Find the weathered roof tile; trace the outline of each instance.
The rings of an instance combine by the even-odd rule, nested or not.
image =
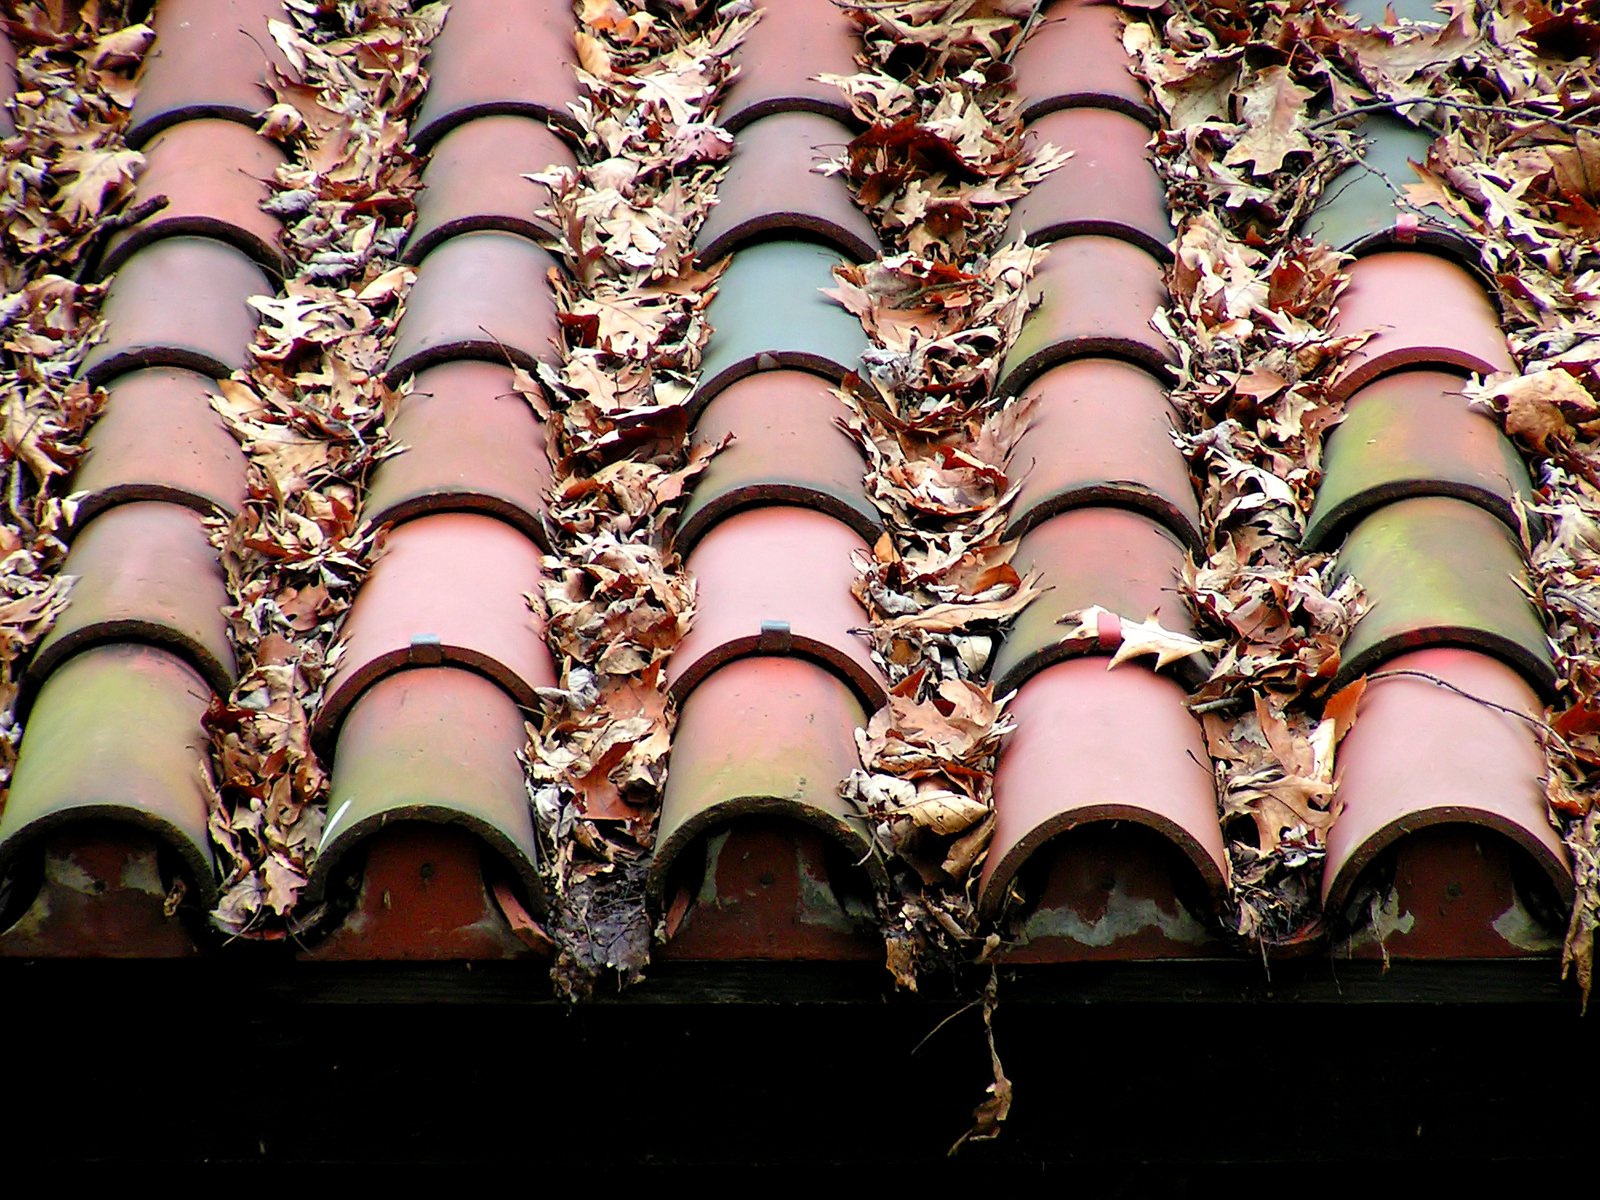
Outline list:
[[[66,826],[94,822],[149,831],[176,855],[205,905],[215,903],[216,891],[207,826],[209,811],[209,739],[200,722],[212,697],[211,687],[180,657],[154,646],[118,643],[88,649],[52,671],[29,715],[16,770],[0,822],[0,865],[29,852],[36,841]],[[121,948],[108,940],[99,951],[114,955]]]
[[[1330,831],[1323,890],[1330,913],[1342,912],[1361,878],[1385,852],[1419,831],[1437,825],[1471,826],[1505,838],[1529,857],[1533,866],[1565,900],[1573,887],[1565,850],[1547,818],[1541,782],[1546,765],[1539,739],[1543,705],[1524,679],[1504,663],[1469,649],[1435,647],[1389,658],[1367,684],[1355,723],[1340,749],[1337,775],[1342,812]],[[1431,912],[1416,913],[1430,939],[1451,937]],[[1480,944],[1488,929],[1460,928],[1454,936]],[[1471,952],[1458,943],[1452,953]]]
[[[543,567],[537,546],[508,523],[473,513],[444,513],[420,517],[390,531],[384,552],[359,590],[341,633],[346,648],[327,686],[313,732],[327,746],[358,697],[382,678],[405,669],[446,663],[474,669],[499,684],[516,702],[533,712],[538,706],[535,688],[554,686],[555,676],[540,617],[530,610],[526,596],[542,594]]]
[[[1147,126],[1121,112],[1095,108],[1069,108],[1050,113],[1029,126],[1030,137],[1038,144],[1050,143],[1072,155],[1013,206],[1007,234],[1041,244],[1075,235],[1094,234],[1121,238],[1162,259],[1170,258],[1169,245],[1175,237],[1167,207],[1165,187],[1145,148],[1151,136]]]
[[[1010,464],[1011,475],[1024,480],[1013,506],[1008,536],[1019,536],[1046,518],[1070,509],[1099,503],[1134,509],[1150,515],[1187,543],[1198,546],[1200,519],[1197,497],[1184,458],[1174,442],[1175,413],[1164,387],[1145,369],[1117,359],[1080,358],[1048,370],[1026,389],[1039,397],[1030,426],[1019,440]]]
[[[852,200],[842,178],[820,175],[811,168],[850,141],[850,131],[835,119],[811,112],[789,112],[771,115],[740,129],[729,168],[719,187],[716,205],[697,235],[698,257],[712,263],[742,246],[759,239],[809,237],[860,262],[876,258],[881,248],[871,224]]]
[[[27,695],[31,696],[64,661],[90,647],[118,641],[136,641],[162,646],[184,659],[221,695],[231,690],[236,661],[222,612],[228,601],[218,554],[210,542],[201,516],[191,509],[168,503],[136,502],[108,508],[77,532],[62,573],[76,578],[67,607],[39,647],[29,667]]]
[[[280,275],[288,264],[278,242],[279,224],[260,207],[271,193],[267,184],[284,157],[275,144],[239,123],[222,120],[192,120],[173,126],[154,136],[143,149],[147,165],[139,177],[131,203],[134,207],[164,198],[165,205],[109,240],[100,267],[105,274],[116,271],[134,252],[160,238],[184,235],[212,238],[236,246],[267,270]]]
[[[420,262],[440,243],[459,234],[479,230],[500,230],[536,240],[557,234],[551,219],[540,214],[550,201],[544,188],[524,177],[558,166],[575,166],[576,159],[568,143],[540,120],[523,115],[484,116],[461,124],[440,139],[433,150],[423,176],[423,188],[417,200],[417,216],[405,246],[406,261]]]
[[[838,426],[846,409],[821,378],[806,371],[775,370],[761,372],[731,384],[710,402],[694,427],[697,441],[714,444],[731,435],[733,443],[716,455],[697,481],[681,515],[678,533],[679,552],[686,553],[707,529],[735,511],[774,504],[787,504],[816,509],[840,520],[865,539],[876,540],[881,521],[865,490],[863,457],[855,442]]]
[[[805,369],[837,381],[854,368],[869,343],[858,319],[820,293],[835,284],[831,269],[841,261],[836,251],[798,241],[773,241],[749,245],[739,251],[717,284],[717,294],[707,309],[707,319],[715,331],[705,355],[694,402],[697,409],[731,383],[757,371],[782,367]]]
[[[541,424],[527,399],[514,389],[512,368],[487,362],[457,360],[419,371],[388,428],[393,444],[405,449],[388,457],[374,471],[364,512],[374,523],[406,521],[425,514],[440,512],[477,512],[501,518],[541,545],[547,541],[542,521],[552,472]]]
[[[750,655],[781,654],[815,660],[835,672],[873,709],[885,699],[885,684],[862,639],[851,631],[865,623],[865,615],[850,590],[855,578],[851,555],[868,553],[867,544],[847,526],[825,514],[789,505],[747,510],[727,517],[702,536],[686,564],[697,581],[698,605],[694,624],[667,664],[671,692],[681,703],[709,673],[730,661]]]
[[[1429,645],[1471,646],[1506,660],[1546,693],[1554,686],[1555,674],[1542,621],[1528,598],[1526,570],[1519,546],[1505,526],[1485,509],[1451,498],[1425,497],[1396,501],[1367,516],[1351,531],[1337,560],[1340,575],[1353,575],[1367,591],[1371,610],[1355,625],[1344,647],[1339,678],[1347,680],[1373,669],[1397,651]]]
[[[81,525],[109,506],[130,501],[163,501],[187,506],[205,514],[237,511],[246,497],[246,460],[240,446],[211,404],[217,392],[211,378],[178,368],[157,368],[121,375],[108,386],[105,407],[85,440],[86,453],[73,478],[73,491],[78,501],[74,523]]]
[[[1002,751],[995,779],[995,806],[998,822],[982,875],[981,906],[990,915],[999,913],[1024,864],[1052,839],[1074,828],[1105,822],[1129,822],[1152,829],[1178,846],[1207,888],[1220,898],[1228,870],[1214,797],[1214,783],[1198,722],[1186,711],[1181,685],[1134,665],[1107,670],[1101,659],[1080,659],[1054,665],[1031,679],[1012,702],[1010,712],[1018,728]]]
[[[274,101],[267,82],[271,70],[290,73],[291,67],[269,31],[269,21],[285,19],[281,0],[161,0],[152,22],[157,38],[146,54],[126,135],[129,145],[139,147],[159,131],[179,122],[212,117],[255,125],[255,117]]]
[[[380,679],[355,700],[339,731],[326,823],[309,889],[318,898],[347,871],[350,854],[380,831],[400,825],[449,826],[465,830],[502,859],[536,908],[543,907],[542,887],[535,871],[536,839],[518,754],[526,745],[523,711],[503,687],[471,671],[441,665],[400,671]],[[413,948],[413,953],[427,953],[424,945]]]
[[[1336,400],[1343,400],[1384,373],[1404,368],[1433,367],[1480,373],[1515,370],[1494,306],[1480,284],[1463,267],[1435,254],[1410,251],[1388,251],[1361,258],[1349,268],[1350,284],[1341,295],[1332,329],[1343,337],[1369,332],[1374,335],[1345,359],[1329,390]]]
[[[1151,319],[1169,300],[1160,263],[1153,256],[1122,239],[1085,234],[1052,242],[1045,260],[1031,279],[1028,292],[1034,307],[1001,366],[1000,392],[1009,395],[1020,393],[1046,369],[1071,358],[1090,356],[1118,356],[1159,372],[1172,358],[1171,346],[1151,325]]]
[[[1050,589],[1022,612],[994,658],[993,675],[998,695],[1015,689],[1036,672],[1065,657],[1087,653],[1113,653],[1121,643],[1120,624],[1101,630],[1101,644],[1074,647],[1062,640],[1070,627],[1060,622],[1069,614],[1097,605],[1123,619],[1140,623],[1154,617],[1165,629],[1192,637],[1193,623],[1176,589],[1185,549],[1168,531],[1142,514],[1125,509],[1096,506],[1070,510],[1034,526],[1022,539],[1012,562],[1019,573],[1041,572],[1040,585]]]
[[[499,231],[466,232],[438,244],[421,264],[395,338],[386,377],[392,386],[427,367],[458,359],[474,359],[535,369],[539,358],[552,359],[559,336],[554,295],[547,273],[556,266],[552,255],[525,237]]]
[[[1515,497],[1530,498],[1533,490],[1527,466],[1492,418],[1468,408],[1461,391],[1465,381],[1460,375],[1420,369],[1387,375],[1357,391],[1349,400],[1343,421],[1330,435],[1325,451],[1324,478],[1307,525],[1306,544],[1312,550],[1336,541],[1359,517],[1393,500],[1422,495],[1449,496],[1479,504],[1516,528]]]
[[[549,121],[576,134],[577,127],[569,107],[582,96],[574,70],[576,26],[567,0],[538,0],[510,5],[497,0],[453,0],[443,28],[431,44],[428,58],[429,90],[410,133],[420,149],[427,150],[445,134],[464,122],[483,116],[513,114]]]
[[[184,236],[160,239],[128,257],[109,286],[103,309],[106,325],[104,338],[84,359],[83,374],[92,385],[102,385],[124,372],[155,366],[181,367],[222,378],[244,367],[259,317],[248,301],[251,296],[275,294],[276,289],[258,265],[240,249],[212,239]]]

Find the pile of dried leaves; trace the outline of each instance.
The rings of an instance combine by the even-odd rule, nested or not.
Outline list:
[[[76,7],[22,3],[1,20],[11,43],[19,48],[14,134],[0,142],[0,472],[5,499],[0,504],[0,808],[22,734],[13,712],[21,666],[64,608],[72,580],[58,574],[73,506],[64,488],[105,397],[74,377],[85,352],[99,334],[98,311],[104,287],[80,282],[107,237],[129,219],[125,209],[142,156],[126,148],[122,136],[133,97],[133,78],[153,35],[147,26],[128,23],[120,5],[89,2]]]
[[[570,277],[557,285],[565,355],[559,368],[541,367],[541,379],[556,402],[547,423],[556,475],[548,518],[552,542],[544,600],[561,686],[544,691],[540,721],[529,726],[529,773],[537,823],[552,850],[545,872],[556,897],[554,982],[566,996],[586,996],[608,971],[623,985],[642,979],[653,936],[643,890],[674,720],[665,696],[664,660],[688,628],[694,589],[670,543],[675,505],[717,447],[688,445],[688,400],[709,330],[702,317],[721,267],[699,271],[693,262],[692,237],[713,203],[717,175],[733,139],[715,124],[714,105],[732,67],[731,56],[755,18],[747,6],[714,7],[689,0],[646,6],[607,0],[580,0],[577,42],[581,82],[588,94],[575,112],[583,131],[583,165],[535,177],[548,188]]]
[[[261,129],[287,151],[266,207],[285,221],[284,242],[296,271],[277,296],[252,299],[262,315],[249,374],[221,382],[218,409],[249,455],[248,500],[236,518],[213,527],[233,605],[227,612],[241,672],[234,693],[207,712],[220,797],[210,825],[225,869],[224,893],[213,919],[230,933],[275,939],[317,917],[297,906],[324,823],[327,775],[309,740],[310,717],[337,656],[337,629],[378,547],[360,509],[366,473],[385,451],[384,417],[399,402],[381,378],[412,271],[397,262],[420,172],[406,144],[409,118],[425,92],[424,49],[442,25],[446,7],[435,3],[412,12],[399,0],[369,0],[320,15],[312,3],[289,8],[294,22],[272,22],[272,35],[292,67],[292,77],[272,81],[277,100],[265,112]]]
[[[1063,160],[1053,146],[1027,152],[1004,58],[1019,41],[1032,4],[951,2],[877,5],[849,9],[863,33],[862,72],[835,79],[866,128],[825,171],[840,173],[892,252],[872,263],[837,268],[833,297],[860,319],[873,345],[839,391],[850,412],[845,423],[867,458],[866,484],[886,529],[859,571],[856,593],[869,614],[872,652],[891,682],[890,702],[858,737],[862,766],[844,783],[845,793],[871,822],[896,884],[883,915],[889,968],[900,986],[915,990],[919,973],[945,971],[982,954],[969,885],[993,832],[992,791],[994,756],[1009,726],[985,676],[998,634],[1038,591],[1009,564],[1015,545],[1000,543],[1008,506],[1016,492],[1006,465],[1028,418],[1025,404],[999,405],[992,392],[998,367],[1027,310],[1026,284],[1041,254],[1025,246],[999,247],[1010,203]]]

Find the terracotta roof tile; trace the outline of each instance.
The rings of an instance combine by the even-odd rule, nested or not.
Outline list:
[[[1025,863],[1051,840],[1071,830],[1098,823],[1125,822],[1150,828],[1177,846],[1207,888],[1220,897],[1228,871],[1215,802],[1213,781],[1198,722],[1184,709],[1184,689],[1171,680],[1132,665],[1107,671],[1101,659],[1080,659],[1054,665],[1031,679],[1011,704],[1017,730],[1001,753],[995,782],[997,825],[982,876],[981,906],[991,915],[999,912]]]
[[[1543,719],[1541,703],[1526,681],[1507,665],[1470,649],[1438,648],[1405,653],[1385,662],[1362,696],[1359,715],[1339,754],[1338,779],[1343,811],[1330,833],[1323,888],[1330,912],[1342,912],[1363,876],[1388,852],[1424,830],[1438,825],[1467,826],[1510,840],[1565,901],[1572,887],[1566,853],[1547,818],[1540,778],[1545,769],[1538,731]],[[1390,915],[1402,936],[1395,949],[1401,953],[1443,945],[1448,953],[1481,953],[1484,937],[1497,938],[1492,928],[1456,922],[1437,910]],[[1457,882],[1471,884],[1473,876],[1492,869],[1489,859],[1479,871],[1463,872]],[[1526,720],[1509,719],[1492,705],[1526,716]]]
[[[463,123],[441,138],[430,155],[417,205],[417,216],[404,248],[407,262],[420,262],[444,240],[473,230],[501,230],[537,240],[557,233],[550,220],[539,213],[549,200],[543,188],[524,177],[558,166],[573,166],[576,160],[568,143],[540,120],[522,115],[486,116]]]
[[[90,647],[118,641],[144,642],[164,647],[184,659],[221,695],[230,691],[236,664],[222,611],[228,602],[218,555],[210,543],[202,518],[189,508],[167,503],[137,502],[108,508],[77,532],[62,572],[76,578],[69,604],[37,650],[28,670],[26,700],[68,659]]]
[[[697,236],[698,257],[712,263],[745,244],[761,239],[809,237],[860,262],[876,258],[880,252],[879,240],[868,219],[853,202],[841,178],[819,175],[811,169],[850,141],[850,130],[833,118],[805,111],[775,114],[750,124],[739,131],[731,164],[718,189],[717,203]]]
[[[393,385],[428,366],[459,359],[473,359],[534,369],[540,358],[552,358],[559,337],[554,296],[547,274],[555,267],[554,257],[529,239],[503,231],[464,232],[437,245],[421,264],[394,342],[386,379]]]
[[[1137,623],[1154,617],[1166,629],[1193,636],[1192,620],[1176,590],[1185,547],[1164,528],[1140,513],[1113,507],[1096,506],[1073,509],[1035,525],[1022,539],[1012,563],[1019,572],[1040,571],[1041,585],[1051,590],[1022,612],[994,658],[993,675],[998,695],[1010,692],[1048,664],[1078,653],[1113,653],[1121,643],[1120,626],[1103,628],[1100,645],[1072,646],[1062,640],[1069,627],[1060,623],[1067,615],[1096,605]]]
[[[246,459],[239,445],[211,404],[217,392],[211,378],[178,368],[158,368],[121,375],[108,386],[105,407],[86,439],[86,454],[72,480],[78,503],[75,522],[80,525],[107,507],[130,501],[163,501],[187,506],[203,513],[234,512],[244,503],[246,492]]]
[[[1515,498],[1530,499],[1533,487],[1524,461],[1490,416],[1469,409],[1461,392],[1466,381],[1458,374],[1419,369],[1387,375],[1355,392],[1348,403],[1344,419],[1329,437],[1325,451],[1324,478],[1307,525],[1306,545],[1313,549],[1335,541],[1361,516],[1394,500],[1423,495],[1450,496],[1481,505],[1515,529]]]
[[[1029,297],[1036,305],[1001,366],[1001,393],[1018,394],[1046,369],[1071,358],[1090,356],[1121,357],[1159,372],[1172,358],[1171,346],[1149,323],[1157,310],[1168,302],[1161,265],[1152,255],[1121,239],[1087,234],[1051,243],[1049,253],[1029,284]]]
[[[1022,118],[1029,122],[1061,108],[1088,106],[1106,108],[1132,115],[1154,129],[1158,121],[1141,83],[1132,74],[1132,61],[1122,48],[1123,14],[1114,6],[1070,2],[1042,5],[1045,16],[1015,54],[1013,65],[1022,102]]]
[[[1359,129],[1366,143],[1362,158],[1329,183],[1302,228],[1303,234],[1359,256],[1386,248],[1425,246],[1454,257],[1475,270],[1477,256],[1458,219],[1433,206],[1420,212],[1397,201],[1404,188],[1419,180],[1409,163],[1425,164],[1433,136],[1389,114],[1373,113],[1364,118]]]
[[[576,60],[571,6],[563,0],[536,0],[523,4],[506,4],[498,0],[453,0],[442,31],[429,47],[429,89],[411,132],[420,150],[427,150],[448,131],[471,119],[491,115],[517,114],[547,121],[577,133],[570,107],[582,95],[572,65]]]
[[[136,206],[164,198],[166,205],[109,240],[101,266],[102,272],[115,272],[133,251],[159,238],[181,235],[208,237],[235,245],[268,270],[280,275],[288,264],[278,243],[279,224],[260,207],[270,194],[267,184],[284,157],[273,143],[244,126],[224,120],[194,120],[171,127],[152,137],[143,150],[146,160],[131,203]]]
[[[868,547],[852,529],[826,514],[787,505],[747,510],[727,517],[702,536],[686,563],[698,584],[696,621],[667,664],[672,696],[682,702],[708,674],[729,661],[751,655],[792,655],[820,662],[849,684],[872,709],[882,704],[886,686],[862,639],[851,631],[865,624],[865,615],[850,590],[855,578],[850,555],[867,553]]]
[[[180,122],[212,117],[255,125],[255,117],[274,101],[267,83],[271,69],[289,72],[289,64],[269,32],[269,20],[283,20],[282,0],[162,0],[152,22],[157,38],[146,55],[125,139],[137,148],[159,131]]]
[[[251,296],[275,294],[276,289],[258,265],[237,248],[208,238],[175,237],[158,240],[128,259],[110,283],[103,310],[106,322],[105,338],[86,356],[82,373],[92,385],[102,385],[124,372],[155,366],[179,367],[221,377],[243,368],[259,317],[248,301]]]
[[[523,712],[504,688],[474,672],[447,666],[405,669],[379,679],[355,700],[339,731],[328,811],[309,892],[319,898],[349,871],[348,857],[380,832],[408,824],[460,828],[500,858],[537,909],[543,907],[542,889],[534,865],[537,855],[532,817],[518,755],[526,743]],[[412,955],[428,953],[426,941],[411,948]]]
[[[678,534],[679,551],[686,553],[709,527],[735,511],[773,504],[787,504],[816,509],[842,521],[865,539],[876,540],[881,518],[865,492],[863,458],[855,442],[838,427],[846,409],[822,379],[806,371],[774,370],[760,372],[731,384],[706,406],[695,427],[696,440],[713,444],[732,434],[733,443],[715,457],[696,483],[681,515]]]
[[[419,372],[389,427],[392,442],[404,450],[385,459],[373,473],[364,515],[374,523],[400,522],[429,513],[457,511],[482,513],[505,520],[541,546],[547,541],[542,521],[552,474],[542,426],[527,399],[514,390],[512,368],[487,362],[447,362]]]
[[[840,796],[839,784],[857,763],[853,731],[867,720],[858,698],[833,672],[793,657],[742,658],[710,673],[683,703],[650,876],[653,898],[672,924],[678,953],[710,957],[856,957],[860,949],[862,904],[851,920],[838,893],[869,899],[872,885],[886,882],[861,819]]]
[[[1372,607],[1351,632],[1343,651],[1340,679],[1350,679],[1372,669],[1398,651],[1428,645],[1472,646],[1504,659],[1546,693],[1554,686],[1555,674],[1542,621],[1526,595],[1527,577],[1519,546],[1505,526],[1485,510],[1455,499],[1427,497],[1395,501],[1362,520],[1348,536],[1337,560],[1340,573],[1354,575],[1367,590]]]
[[[1164,183],[1150,161],[1146,145],[1151,136],[1149,127],[1121,112],[1094,108],[1069,108],[1047,114],[1029,126],[1029,136],[1038,144],[1050,143],[1073,155],[1014,205],[1007,232],[1013,238],[1025,236],[1033,243],[1046,243],[1074,235],[1095,234],[1126,239],[1151,254],[1166,260],[1175,235],[1168,212]]]
[[[1345,360],[1330,390],[1340,401],[1384,373],[1407,367],[1434,367],[1481,373],[1515,370],[1495,308],[1481,286],[1467,270],[1442,257],[1424,252],[1391,251],[1363,257],[1349,268],[1349,285],[1340,297],[1333,330],[1344,337],[1369,332],[1374,335]]]
[[[1019,441],[1011,459],[1011,474],[1024,480],[1013,507],[1008,536],[1019,536],[1044,519],[1067,509],[1100,503],[1134,509],[1152,516],[1185,542],[1198,546],[1201,513],[1187,466],[1173,439],[1175,414],[1164,387],[1145,369],[1116,359],[1081,358],[1047,370],[1026,391],[1039,397],[1030,426]]]
[[[749,245],[737,253],[717,284],[717,296],[707,308],[707,319],[715,332],[705,354],[693,404],[698,409],[728,385],[757,371],[781,367],[806,369],[836,381],[855,368],[868,343],[858,319],[818,291],[835,286],[831,269],[842,260],[835,251],[798,241],[774,241]]]
[[[720,115],[722,126],[733,132],[761,117],[780,112],[807,111],[830,115],[841,121],[853,121],[853,114],[838,88],[814,78],[820,74],[852,75],[857,69],[855,57],[859,44],[854,29],[846,14],[828,0],[789,0],[763,6],[760,19],[746,36],[739,52],[740,72],[723,96]]]
[[[9,863],[61,830],[94,822],[149,831],[176,856],[202,905],[210,907],[217,893],[208,834],[209,740],[200,723],[212,695],[211,686],[179,656],[152,646],[123,643],[87,649],[51,672],[30,713],[6,807],[0,817],[0,863]],[[124,948],[109,940],[90,952],[117,954]]]
[[[543,568],[537,546],[502,520],[470,513],[446,513],[420,517],[392,529],[385,550],[360,590],[340,634],[347,647],[326,687],[314,732],[327,746],[357,698],[382,678],[407,668],[453,664],[483,673],[528,711],[537,711],[536,688],[555,686],[554,668],[543,638],[543,621],[528,608],[527,595],[542,595]]]

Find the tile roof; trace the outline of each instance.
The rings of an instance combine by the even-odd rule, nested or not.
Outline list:
[[[561,361],[570,263],[544,246],[563,232],[523,176],[582,159],[579,87],[567,1],[452,0],[411,136],[426,165],[405,259],[417,277],[377,375],[400,394],[388,430],[399,447],[373,470],[363,516],[392,526],[350,609],[310,730],[331,790],[305,904],[331,904],[312,958],[494,958],[548,953],[537,925],[553,908],[523,765],[529,720],[564,683],[537,601],[561,563],[548,512],[556,472],[515,368],[546,378]],[[1035,407],[1015,450],[1014,569],[1051,589],[1016,620],[984,668],[1015,727],[993,770],[993,838],[977,874],[978,907],[1015,962],[1239,955],[1222,927],[1231,871],[1205,727],[1184,700],[1209,663],[1186,652],[1177,672],[1105,658],[1134,647],[1148,618],[1182,639],[1200,636],[1177,585],[1205,536],[1196,485],[1175,442],[1170,370],[1184,355],[1151,320],[1166,305],[1175,226],[1149,145],[1160,120],[1135,75],[1115,6],[1055,4],[1011,64],[1030,144],[1057,143],[1075,154],[1012,209],[1008,231],[1046,252],[1028,287],[1032,309],[998,372],[997,394]],[[719,114],[735,154],[697,248],[705,266],[732,255],[703,314],[713,332],[686,408],[696,442],[734,441],[688,486],[676,537],[699,594],[694,625],[665,663],[666,693],[679,711],[647,885],[668,958],[851,959],[881,955],[878,909],[889,871],[841,784],[859,766],[858,733],[900,684],[871,653],[857,580],[887,528],[833,388],[876,352],[858,319],[825,296],[841,263],[879,260],[884,244],[840,178],[809,170],[862,126],[837,87],[815,76],[856,71],[857,26],[827,0],[771,5],[745,39]],[[109,395],[72,486],[81,502],[63,571],[79,581],[23,681],[21,750],[0,825],[0,865],[43,890],[14,889],[0,955],[161,955],[213,952],[202,923],[172,917],[216,902],[213,754],[201,720],[233,692],[238,667],[224,614],[229,567],[204,523],[237,513],[248,497],[243,453],[217,411],[219,383],[249,368],[264,296],[295,271],[265,186],[283,153],[256,130],[268,71],[296,72],[267,29],[278,0],[161,0],[125,139],[146,157],[131,203],[161,194],[167,203],[105,244],[105,332],[81,372]],[[1332,435],[1306,547],[1334,551],[1372,599],[1331,674],[1372,680],[1337,761],[1343,812],[1330,828],[1322,887],[1330,915],[1353,913],[1350,953],[1434,956],[1543,953],[1552,939],[1499,933],[1532,879],[1569,901],[1572,868],[1545,815],[1537,725],[1556,676],[1517,530],[1516,499],[1531,492],[1526,465],[1495,423],[1450,401],[1466,374],[1515,370],[1497,310],[1458,232],[1416,228],[1373,171],[1353,172],[1315,206],[1306,231],[1356,255],[1331,325],[1335,336],[1375,331],[1345,359],[1330,393],[1350,414]],[[1419,153],[1416,129],[1380,115],[1368,164],[1391,176]],[[63,858],[116,885],[84,897],[50,874]],[[1459,918],[1437,904],[1462,886],[1490,897]],[[1061,623],[1097,605],[1093,636],[1069,639]],[[1383,905],[1397,933],[1375,940],[1371,923]],[[1509,721],[1465,693],[1528,717]],[[192,898],[172,904],[174,870]]]

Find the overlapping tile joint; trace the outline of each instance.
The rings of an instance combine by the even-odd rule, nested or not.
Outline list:
[[[319,957],[496,957],[529,953],[500,908],[508,888],[537,912],[536,838],[518,755],[554,663],[524,596],[541,592],[550,464],[538,420],[512,389],[512,365],[532,369],[559,344],[551,255],[528,173],[576,160],[569,104],[578,98],[566,0],[458,0],[430,53],[431,89],[412,132],[429,165],[405,256],[419,271],[385,376],[409,389],[391,428],[408,451],[383,462],[370,485],[368,516],[393,525],[387,550],[358,594],[313,732],[333,771],[329,817],[310,893],[357,896],[341,925],[308,952]],[[737,149],[697,248],[706,262],[733,256],[707,314],[715,330],[691,407],[699,440],[735,439],[698,480],[679,519],[678,546],[699,589],[697,621],[668,664],[680,716],[649,882],[672,956],[863,959],[874,956],[879,860],[838,783],[857,763],[855,737],[888,688],[862,639],[851,564],[882,532],[831,384],[855,369],[868,342],[857,320],[824,298],[835,264],[876,258],[880,243],[841,182],[810,170],[817,154],[855,135],[849,106],[815,75],[854,71],[854,28],[827,0],[787,0],[754,26],[720,116]],[[1030,467],[1007,531],[1050,590],[1020,618],[991,665],[997,693],[1017,692],[996,778],[996,829],[978,899],[1018,962],[1224,954],[1219,917],[1229,875],[1208,753],[1181,677],[1104,661],[1123,633],[1107,616],[1093,645],[1063,643],[1061,616],[1093,605],[1193,632],[1173,583],[1203,533],[1166,386],[1175,352],[1153,328],[1174,232],[1148,143],[1158,121],[1124,55],[1116,7],[1054,4],[1013,61],[1029,134],[1075,153],[1013,210],[1010,233],[1049,249],[1030,289],[1035,306],[1001,370],[1001,394],[1039,398],[1016,459]],[[267,28],[273,0],[161,0],[127,138],[148,157],[140,189],[169,203],[105,246],[107,332],[82,369],[110,397],[74,484],[82,499],[65,570],[80,582],[25,679],[21,757],[0,827],[0,862],[16,881],[2,954],[195,954],[209,943],[163,908],[177,873],[204,905],[215,897],[202,714],[234,681],[222,568],[202,522],[245,501],[246,461],[210,403],[218,381],[245,367],[257,320],[249,297],[271,293],[286,264],[263,199],[279,150],[254,130],[268,61],[284,66]],[[1342,676],[1371,675],[1359,722],[1346,741],[1323,888],[1329,913],[1352,914],[1348,951],[1392,954],[1511,956],[1553,946],[1549,912],[1571,894],[1570,868],[1544,813],[1536,723],[1555,675],[1514,527],[1528,471],[1496,425],[1457,396],[1467,374],[1514,369],[1495,308],[1460,232],[1396,208],[1385,178],[1420,156],[1419,132],[1391,117],[1371,115],[1366,162],[1328,190],[1304,231],[1356,256],[1336,317],[1338,332],[1376,331],[1345,364],[1335,387],[1349,414],[1332,436],[1306,546],[1337,551],[1375,601],[1344,650]],[[1530,717],[1519,724],[1468,695]]]

